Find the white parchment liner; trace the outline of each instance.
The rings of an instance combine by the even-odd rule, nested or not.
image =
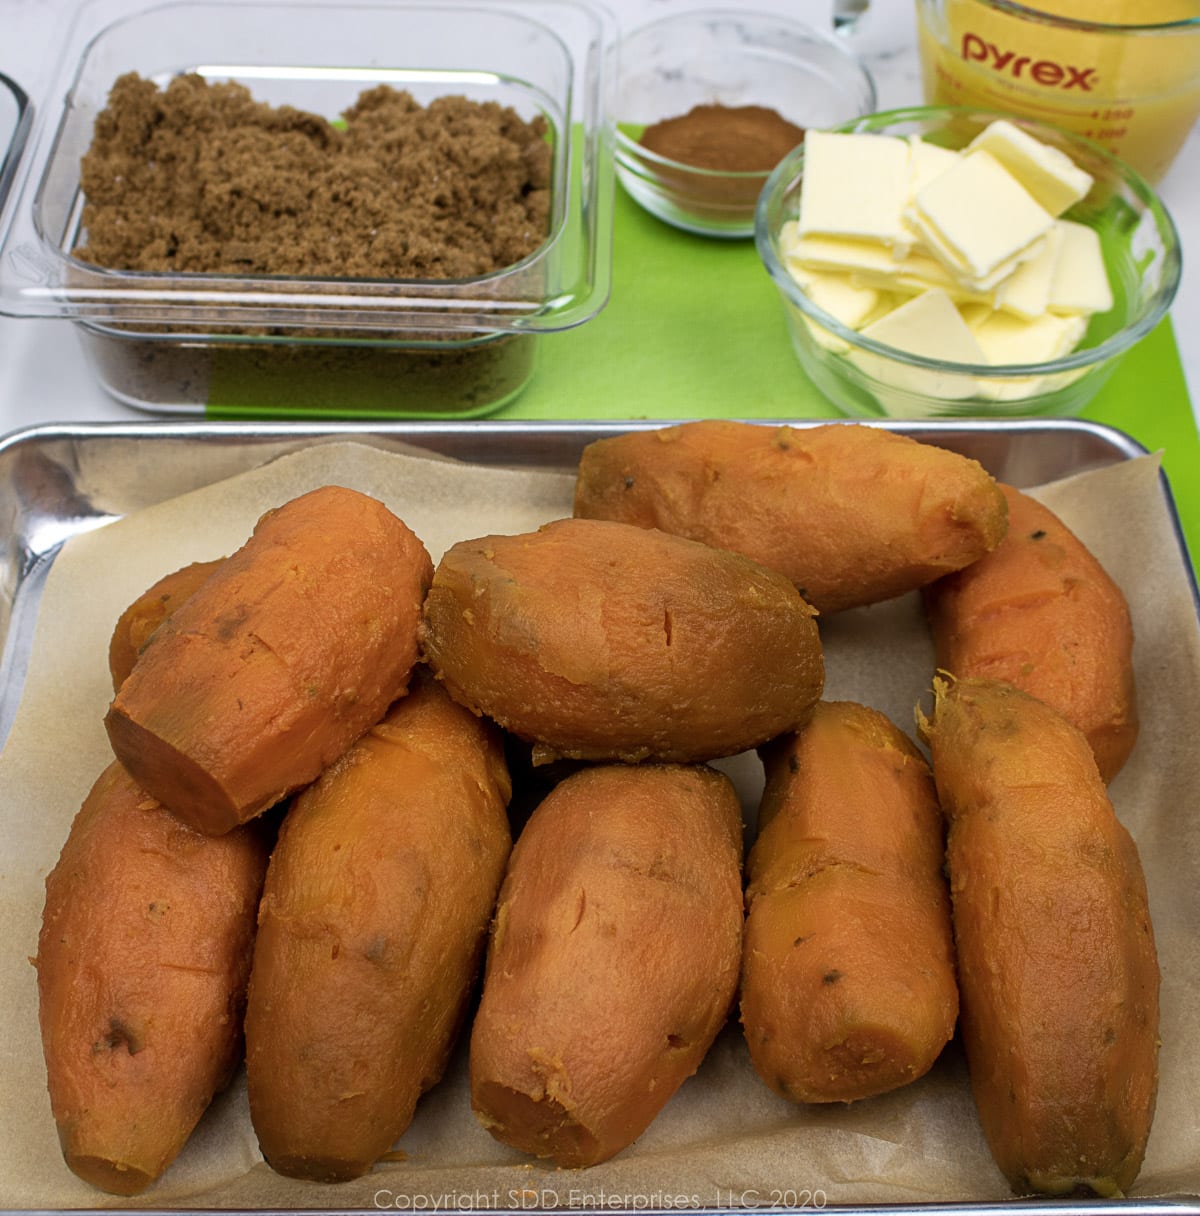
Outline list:
[[[111,758],[101,720],[111,696],[106,650],[114,622],[126,605],[159,576],[190,561],[219,556],[241,545],[261,512],[322,483],[347,484],[383,499],[423,539],[435,560],[456,539],[522,531],[571,511],[572,478],[557,474],[489,469],[395,454],[348,443],[314,447],[72,539],[53,565],[41,604],[23,700],[0,762],[0,1028],[0,1206],[19,1208],[165,1207],[450,1209],[544,1207],[673,1207],[996,1200],[1009,1197],[980,1132],[957,1042],[951,1045],[928,1077],[896,1093],[848,1106],[800,1108],[775,1096],[755,1077],[735,1022],[642,1138],[614,1160],[584,1172],[533,1163],[491,1140],[469,1112],[462,1051],[442,1084],[424,1098],[397,1155],[357,1182],[324,1187],[278,1177],[262,1162],[249,1120],[242,1079],[220,1096],[166,1177],[138,1200],[108,1197],[75,1178],[62,1162],[45,1087],[33,966],[47,876],[86,791]],[[1097,554],[1130,598],[1143,729],[1134,755],[1111,789],[1115,807],[1138,841],[1147,879],[1163,977],[1161,1078],[1156,1121],[1135,1196],[1200,1194],[1200,767],[1200,628],[1153,456],[1043,487],[1038,493]],[[916,702],[927,704],[933,656],[916,595],[823,621],[828,697],[858,699],[887,713],[911,735]],[[748,754],[720,763],[738,782],[749,815],[762,783],[758,761]]]

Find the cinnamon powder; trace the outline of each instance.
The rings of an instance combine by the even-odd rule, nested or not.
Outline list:
[[[696,168],[726,172],[768,172],[804,139],[804,129],[788,121],[773,109],[758,105],[728,106],[717,104],[701,104],[682,115],[657,122],[646,129],[639,141],[643,146],[659,155]]]

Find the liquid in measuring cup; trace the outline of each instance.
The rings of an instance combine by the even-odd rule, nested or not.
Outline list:
[[[993,109],[1063,127],[1091,139],[1134,167],[1152,183],[1162,179],[1200,113],[1200,0],[1034,0],[1033,6],[1002,0],[916,0],[920,54],[926,102]]]

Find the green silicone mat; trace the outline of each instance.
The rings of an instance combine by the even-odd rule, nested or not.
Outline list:
[[[749,240],[719,241],[676,230],[646,213],[618,187],[615,202],[613,287],[609,303],[597,317],[577,329],[540,338],[539,367],[525,390],[496,418],[832,418],[841,416],[806,378],[792,352],[778,295]],[[1200,441],[1169,318],[1128,354],[1082,417],[1118,428],[1154,452],[1160,448],[1192,555],[1200,552]]]

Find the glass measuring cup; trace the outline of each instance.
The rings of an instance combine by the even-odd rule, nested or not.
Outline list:
[[[1031,5],[1005,0],[916,0],[918,39],[926,99],[929,103],[967,105],[1001,110],[1055,124],[1090,138],[1140,171],[1152,183],[1162,179],[1200,112],[1200,0],[1037,0]]]

